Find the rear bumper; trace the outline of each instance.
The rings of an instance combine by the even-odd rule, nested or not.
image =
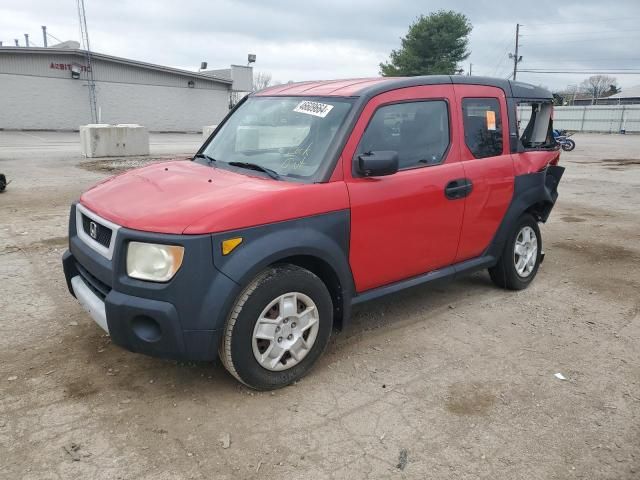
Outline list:
[[[184,236],[151,234],[120,228],[114,240],[113,258],[109,259],[99,254],[77,235],[75,223],[72,219],[69,230],[69,250],[64,253],[62,263],[69,291],[99,326],[111,336],[113,343],[130,351],[157,357],[181,360],[210,361],[217,357],[219,338],[231,304],[238,294],[239,286],[216,269],[213,264],[211,240],[210,236]],[[163,284],[136,280],[126,276],[126,246],[132,240],[159,243],[182,244],[186,250],[182,267],[171,281]],[[75,218],[73,208],[71,218]]]

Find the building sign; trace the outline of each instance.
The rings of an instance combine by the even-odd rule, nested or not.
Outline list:
[[[74,64],[70,64],[58,63],[50,62],[50,69],[64,70],[71,71],[78,71],[85,72],[90,71],[90,68],[84,65]]]

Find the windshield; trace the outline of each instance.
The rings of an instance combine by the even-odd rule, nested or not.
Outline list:
[[[211,159],[215,159],[215,166],[230,164],[235,167],[268,170],[280,177],[303,178],[313,177],[322,163],[328,161],[326,154],[353,103],[348,99],[337,99],[294,97],[250,97],[226,121],[202,153]]]

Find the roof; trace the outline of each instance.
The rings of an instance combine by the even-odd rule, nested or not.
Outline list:
[[[268,96],[279,95],[296,96],[300,95],[309,96],[357,96],[368,87],[383,83],[389,83],[395,80],[388,77],[379,77],[377,78],[345,79],[341,80],[313,81],[284,84],[268,88],[256,94],[260,96]]]
[[[109,62],[119,63],[125,65],[169,73],[197,78],[204,80],[213,81],[226,84],[232,84],[231,80],[214,76],[191,71],[144,62],[95,52],[91,52],[91,58]],[[0,54],[4,53],[21,54],[27,55],[30,54],[49,54],[53,55],[86,56],[86,51],[81,49],[61,48],[26,47],[2,46],[0,49]]]
[[[381,77],[302,82],[276,86],[265,89],[254,95],[261,96],[317,96],[368,97],[394,89],[417,86],[443,84],[466,84],[491,86],[501,88],[507,97],[513,97],[535,99],[548,99],[553,98],[551,93],[544,89],[526,83],[509,81],[504,79],[484,77],[435,75],[429,76],[403,77]]]
[[[636,98],[640,98],[640,85],[636,85],[636,86],[625,89],[621,92],[605,98],[609,99],[615,99]]]
[[[232,81],[231,68],[227,68],[225,69],[202,70],[198,73],[211,77],[215,77],[227,80]]]

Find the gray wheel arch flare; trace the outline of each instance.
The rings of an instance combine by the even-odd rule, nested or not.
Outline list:
[[[334,325],[343,326],[342,321],[350,317],[351,299],[354,294],[354,284],[349,261],[350,214],[347,209],[329,213],[214,234],[211,238],[214,264],[216,269],[242,287],[251,282],[253,278],[270,265],[277,263],[292,263],[310,270],[322,279],[331,293],[334,304]],[[222,241],[238,237],[242,237],[242,242],[228,255],[222,255]]]
[[[516,176],[514,180],[514,188],[512,200],[494,237],[485,254],[496,258],[500,257],[506,241],[515,223],[522,214],[528,211],[540,222],[545,223],[558,197],[557,187],[564,172],[564,167],[550,165],[538,172]]]

